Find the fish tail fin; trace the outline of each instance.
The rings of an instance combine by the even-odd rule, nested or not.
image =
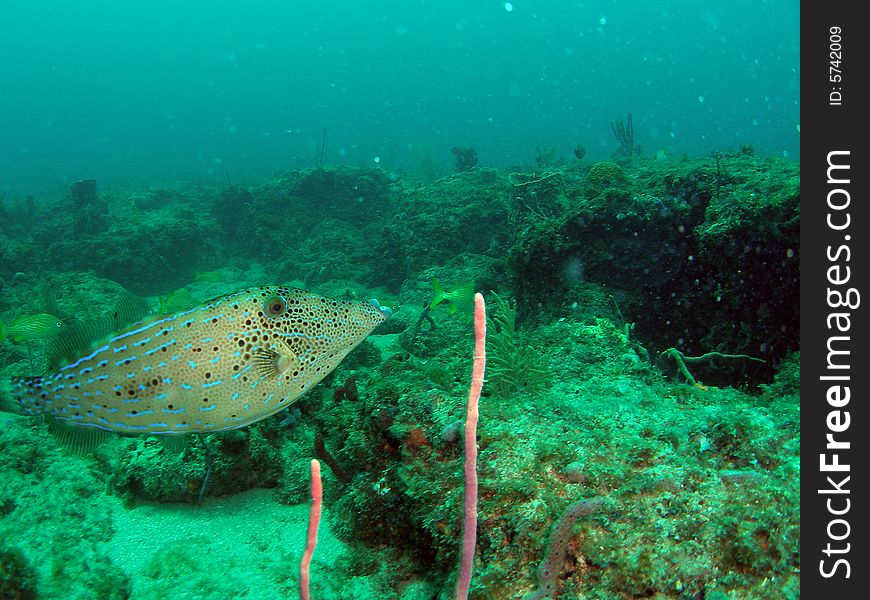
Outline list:
[[[0,412],[6,412],[16,414],[23,414],[21,408],[14,398],[11,392],[11,379],[7,376],[2,376],[0,379]]]
[[[434,296],[429,306],[430,309],[433,309],[444,300],[448,297],[442,286],[440,282],[437,278],[433,278],[431,283],[434,290]]]

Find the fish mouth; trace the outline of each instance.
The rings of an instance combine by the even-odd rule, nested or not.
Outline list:
[[[385,319],[389,318],[394,314],[391,308],[385,306],[381,306],[379,302],[376,298],[373,298],[368,301],[384,315]]]

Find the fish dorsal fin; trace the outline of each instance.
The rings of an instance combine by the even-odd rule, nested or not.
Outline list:
[[[73,323],[57,336],[51,339],[47,345],[46,352],[50,370],[55,370],[84,355],[92,346],[94,342],[108,336],[114,329],[114,321],[108,314],[93,318]]]
[[[152,314],[152,310],[146,301],[142,298],[131,293],[124,291],[118,298],[112,310],[109,314],[110,318],[114,321],[114,332],[127,326],[141,321]]]
[[[104,339],[128,325],[141,321],[152,312],[145,300],[125,291],[117,300],[113,307],[108,313],[92,318],[74,322],[63,331],[49,341],[46,350],[50,370],[55,370],[68,363],[82,357],[99,341]]]
[[[112,435],[112,432],[94,427],[88,427],[69,424],[62,420],[52,417],[46,417],[49,432],[53,435],[61,447],[70,453],[82,456],[90,454],[101,444]]]

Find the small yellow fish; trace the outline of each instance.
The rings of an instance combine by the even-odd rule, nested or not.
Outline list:
[[[46,313],[38,313],[28,316],[18,317],[8,326],[0,321],[0,341],[8,338],[14,342],[53,338],[66,328],[64,322],[56,316]]]
[[[445,291],[437,278],[433,278],[432,283],[435,294],[429,306],[430,309],[433,309],[442,302],[447,302],[449,306],[448,312],[451,314],[455,313],[457,309],[464,314],[469,315],[473,314],[474,306],[474,287],[473,283],[460,284],[449,291]]]
[[[169,314],[190,308],[196,304],[190,292],[185,286],[173,292],[159,297],[158,308],[158,314]]]
[[[215,270],[213,271],[208,271],[198,272],[195,274],[194,281],[200,283],[219,283],[224,281],[225,277],[224,273]]]

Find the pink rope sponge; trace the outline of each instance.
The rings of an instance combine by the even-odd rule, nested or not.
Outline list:
[[[484,298],[480,293],[475,293],[474,336],[475,340],[473,360],[472,377],[469,393],[465,426],[465,463],[464,467],[465,483],[464,524],[460,570],[455,593],[456,600],[465,600],[468,596],[476,544],[478,484],[477,469],[477,453],[476,432],[479,413],[478,408],[484,377],[486,355],[485,351],[486,329],[486,315]]]
[[[310,506],[306,547],[300,565],[300,581],[299,596],[301,600],[310,600],[309,586],[310,582],[310,565],[317,541],[317,537],[322,508],[322,485],[320,465],[319,460],[313,459],[310,466],[311,488],[311,506]]]
[[[464,475],[465,479],[464,520],[460,568],[455,595],[456,600],[467,600],[469,590],[476,544],[478,483],[476,431],[479,413],[478,408],[483,383],[485,366],[486,316],[484,298],[478,292],[475,296],[474,323],[474,347],[472,377],[469,393],[465,426],[465,454]],[[311,462],[311,500],[306,547],[300,565],[299,600],[310,600],[310,565],[317,541],[317,536],[322,507],[322,484],[319,461],[314,458]]]

